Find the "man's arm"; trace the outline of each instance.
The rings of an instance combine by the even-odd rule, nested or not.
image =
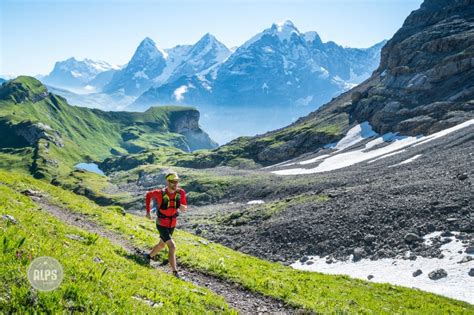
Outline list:
[[[155,192],[153,189],[152,191],[148,191],[146,194],[145,207],[146,205],[146,218],[150,219],[150,220],[152,219],[151,214],[151,209],[150,205],[153,197],[155,197]],[[157,201],[161,202],[159,200]],[[160,198],[156,198],[158,199]]]
[[[146,194],[146,201],[145,199],[146,210],[147,214],[150,214],[151,208],[150,210],[150,205],[151,201],[152,193],[153,192],[149,191]]]
[[[187,210],[187,203],[185,190],[182,188],[181,187],[180,194],[181,196],[180,207],[179,209],[184,212]]]

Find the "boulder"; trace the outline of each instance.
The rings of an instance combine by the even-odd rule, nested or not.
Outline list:
[[[432,280],[438,280],[442,278],[447,277],[448,274],[447,273],[444,269],[440,268],[430,272],[428,275],[428,277]]]
[[[2,216],[2,220],[3,219],[10,222],[14,224],[17,224],[18,223],[16,219],[12,216],[8,214],[6,214]]]
[[[408,233],[404,236],[404,240],[409,243],[415,242],[420,240],[420,238],[417,234],[413,233]]]
[[[416,277],[422,274],[423,273],[421,269],[416,269],[418,270],[414,271],[412,275],[414,276],[412,277]]]
[[[366,254],[365,250],[363,248],[359,247],[358,247],[354,249],[353,254],[353,258],[352,258],[354,262],[361,260]]]
[[[465,251],[467,254],[474,254],[474,245],[471,245],[467,247]]]

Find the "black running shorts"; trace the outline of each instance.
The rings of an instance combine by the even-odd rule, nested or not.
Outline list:
[[[158,232],[159,230],[160,238],[165,242],[169,240],[170,240],[175,228],[174,227],[170,228],[161,226],[157,223],[156,225]]]

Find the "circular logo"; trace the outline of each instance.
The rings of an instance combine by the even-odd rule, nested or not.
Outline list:
[[[36,289],[40,291],[51,291],[57,288],[61,284],[63,277],[63,269],[61,264],[54,258],[47,256],[43,256],[37,258],[32,261],[28,269],[28,278],[32,286]]]

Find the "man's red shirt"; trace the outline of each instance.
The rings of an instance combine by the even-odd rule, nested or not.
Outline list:
[[[165,211],[161,210],[167,215],[176,211],[177,211],[174,202],[175,195],[178,191],[180,194],[180,204],[187,205],[186,197],[186,193],[183,188],[179,187],[173,194],[169,192],[168,188],[166,188],[166,192],[168,195],[170,201],[169,205],[168,210]],[[146,210],[149,214],[151,210],[151,204],[152,200],[155,200],[158,212],[163,199],[162,194],[162,189],[157,189],[146,192]],[[175,216],[174,218],[157,218],[158,224],[165,227],[175,227],[177,219]]]

